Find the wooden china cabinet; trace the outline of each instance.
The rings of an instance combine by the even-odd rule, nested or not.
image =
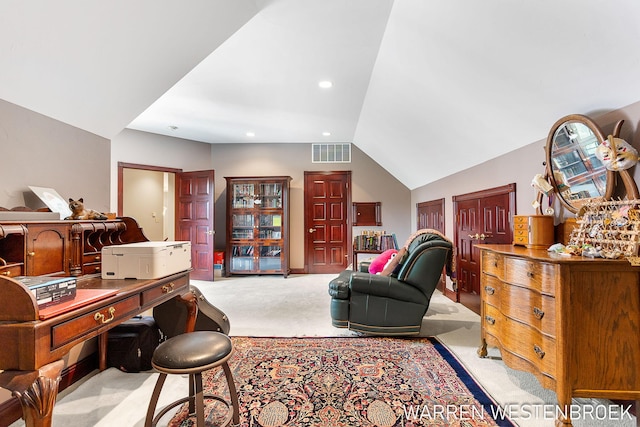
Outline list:
[[[227,181],[227,227],[226,275],[237,274],[283,274],[286,278],[289,272],[289,192],[291,176],[267,176],[265,177],[224,177]]]

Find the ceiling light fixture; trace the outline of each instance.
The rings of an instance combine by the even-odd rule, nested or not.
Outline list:
[[[246,135],[248,137],[254,137],[255,135],[255,133],[253,132],[247,132]]]
[[[323,132],[322,135],[326,137],[331,136],[331,133],[329,132]]]
[[[320,81],[318,84],[319,87],[324,89],[331,88],[333,85],[334,84],[330,81],[326,80],[324,81]]]

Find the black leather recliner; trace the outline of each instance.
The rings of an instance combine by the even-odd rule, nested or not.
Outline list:
[[[329,283],[329,293],[332,298],[330,307],[333,326],[375,335],[419,335],[423,318],[428,308],[431,297],[446,266],[448,275],[453,276],[453,244],[440,235],[431,233],[423,233],[418,235],[408,244],[399,264],[390,276],[375,275],[360,271],[345,270]]]

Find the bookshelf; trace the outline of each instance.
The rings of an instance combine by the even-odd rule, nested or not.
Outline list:
[[[227,259],[226,275],[235,274],[282,274],[286,277],[289,272],[289,189],[291,177],[226,177],[227,183]]]
[[[380,254],[389,249],[398,249],[397,240],[395,234],[388,234],[384,231],[363,230],[360,235],[354,236],[353,247],[353,253],[354,257],[353,264],[353,269],[357,270],[359,254]]]

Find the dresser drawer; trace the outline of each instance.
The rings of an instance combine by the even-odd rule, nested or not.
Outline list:
[[[124,299],[104,306],[87,314],[59,324],[52,327],[51,332],[52,348],[56,348],[101,327],[106,324],[131,317],[132,313],[138,312],[139,306],[139,295],[135,295]]]
[[[142,293],[142,306],[145,307],[153,303],[154,301],[162,299],[168,294],[172,294],[175,296],[185,293],[188,289],[189,280],[187,276],[183,276],[174,280],[167,280],[159,283],[151,289],[147,290]]]
[[[543,295],[533,290],[516,286],[504,285],[500,294],[500,308],[504,315],[520,321],[535,328],[545,334],[555,338],[556,334],[555,303],[555,298],[547,295]]]
[[[481,259],[482,265],[482,272],[486,274],[495,276],[501,278],[503,277],[503,258],[501,255],[491,252],[483,251]]]
[[[526,360],[541,373],[556,379],[556,343],[554,339],[546,336],[534,329],[528,326],[505,317],[501,326],[501,335],[500,340],[504,349]]]
[[[481,295],[482,301],[495,307],[500,307],[500,303],[502,283],[499,279],[493,276],[483,275],[482,279],[481,290]]]
[[[560,279],[559,268],[557,265],[533,261],[512,257],[505,257],[504,261],[505,265],[505,282],[536,290],[547,295],[555,295],[555,281]]]

